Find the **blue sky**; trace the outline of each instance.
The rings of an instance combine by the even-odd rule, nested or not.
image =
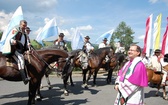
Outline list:
[[[147,17],[151,14],[153,14],[153,23],[157,16],[162,13],[161,36],[161,41],[165,30],[167,22],[166,18],[168,17],[168,0],[0,0],[0,29],[2,31],[6,28],[9,21],[18,6],[22,6],[24,17],[28,22],[28,26],[33,30],[30,36],[31,39],[35,39],[37,35],[44,26],[46,22],[55,17],[57,20],[57,24],[59,28],[59,32],[64,32],[66,40],[71,40],[73,35],[74,29],[79,28],[81,33],[85,36],[87,35],[91,38],[90,40],[93,44],[99,36],[108,31],[112,29],[115,30],[119,23],[123,21],[135,32],[134,37],[134,41],[139,43],[140,46],[143,47],[143,41],[145,33],[145,29],[146,21]]]

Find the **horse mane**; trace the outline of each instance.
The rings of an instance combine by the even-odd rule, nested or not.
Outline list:
[[[93,54],[97,55],[101,54],[103,50],[105,51],[109,50],[109,52],[111,48],[114,52],[114,50],[113,47],[103,47],[105,48],[100,48],[96,50],[93,51]]]

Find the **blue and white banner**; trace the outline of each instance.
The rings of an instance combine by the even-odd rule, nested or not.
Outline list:
[[[81,49],[82,49],[83,45],[84,45],[84,41],[83,36],[77,28],[74,36],[72,39],[71,44],[72,50]]]
[[[4,30],[0,43],[0,51],[2,51],[2,49],[7,37],[12,29],[16,26],[20,24],[20,20],[23,20],[23,15],[22,8],[20,5],[16,10],[11,19],[10,22],[9,22],[6,30]]]
[[[56,19],[54,18],[48,22],[44,27],[41,32],[37,35],[36,40],[36,41],[42,45],[43,46],[44,46],[43,41],[43,40],[52,36],[56,36],[57,38],[58,34],[58,28],[56,23]]]
[[[114,31],[113,29],[109,31],[101,35],[101,36],[96,39],[95,43],[97,44],[101,43],[101,41],[105,38],[107,38],[108,41],[106,42],[109,43],[112,35]]]

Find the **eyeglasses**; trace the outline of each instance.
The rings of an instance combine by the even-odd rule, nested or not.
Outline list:
[[[130,49],[127,51],[138,51],[136,50]]]

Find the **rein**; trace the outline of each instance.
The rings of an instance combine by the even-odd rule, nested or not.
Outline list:
[[[43,61],[49,68],[54,69],[54,67],[53,67],[44,60],[37,52],[33,47],[31,47],[39,59]]]

